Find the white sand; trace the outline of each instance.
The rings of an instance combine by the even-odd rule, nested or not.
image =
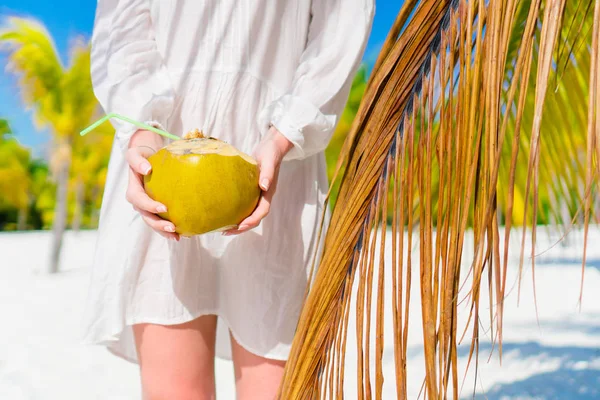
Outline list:
[[[18,234],[0,234],[0,312],[3,322],[0,331],[0,399],[12,400],[31,399],[140,399],[139,376],[136,366],[114,356],[103,348],[79,344],[81,314],[86,294],[90,259],[94,246],[95,232],[67,233],[62,272],[55,275],[45,275],[45,266],[48,256],[49,234],[44,231]],[[487,398],[600,399],[600,252],[600,232],[594,229],[589,244],[589,262],[586,270],[583,305],[579,313],[578,304],[580,276],[581,234],[577,232],[569,236],[569,246],[557,246],[540,258],[536,271],[539,326],[536,321],[530,272],[528,268],[522,284],[521,301],[517,309],[516,289],[509,294],[505,308],[504,356],[502,366],[498,364],[497,350],[493,353],[491,361],[487,362],[490,348],[485,329],[481,331],[482,339],[478,383],[474,385],[472,367],[460,397],[471,397],[474,387],[478,393],[486,392]],[[418,277],[419,271],[417,265],[413,269],[413,298],[410,312],[411,328],[408,353],[409,387],[410,399],[417,398],[423,378],[423,355],[420,349],[421,337]],[[389,311],[386,315],[386,345],[384,351],[385,375],[384,398],[395,398],[391,341],[392,327]],[[232,364],[218,359],[216,363],[218,393],[221,399],[234,399]],[[348,400],[356,397],[354,327],[350,326],[346,385]],[[513,255],[509,268],[509,288],[515,280],[518,265]],[[538,251],[548,248],[555,239],[542,235],[538,242]],[[487,296],[482,295],[483,328],[487,323]],[[466,348],[460,350],[460,376],[464,374]],[[461,306],[460,319],[463,324],[468,311]],[[387,284],[387,306],[389,310],[390,289]]]

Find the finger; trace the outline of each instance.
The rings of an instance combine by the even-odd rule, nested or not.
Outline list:
[[[260,168],[259,185],[264,192],[268,191],[275,177],[276,171],[276,163],[273,157],[266,157],[260,160]]]
[[[175,227],[173,223],[167,220],[161,218],[157,215],[138,208],[136,209],[140,214],[145,222],[153,229],[157,231],[163,232],[174,233],[175,231]]]
[[[227,236],[230,235],[239,234],[254,228],[260,224],[261,220],[265,218],[270,211],[270,209],[272,198],[275,192],[275,185],[273,185],[269,191],[264,193],[260,198],[259,203],[255,209],[252,214],[242,221],[237,227],[223,232],[223,235]]]
[[[126,159],[132,170],[141,175],[147,175],[151,170],[151,165],[147,158],[153,154],[153,150],[149,147],[142,146],[138,147],[133,147],[127,150],[126,155]]]
[[[167,207],[161,203],[151,199],[145,191],[141,180],[136,176],[134,172],[130,170],[129,175],[129,182],[126,194],[127,201],[139,209],[152,213],[163,213],[167,211]]]
[[[232,229],[228,230],[223,233],[225,236],[239,234],[254,228],[259,225],[262,220],[267,216],[270,210],[270,198],[266,196],[262,196],[256,208],[253,213],[239,224],[237,228]]]
[[[179,242],[181,238],[181,236],[175,233],[162,232],[158,231],[157,232],[158,234],[167,239],[172,240]]]
[[[177,240],[179,239],[179,235],[175,232],[175,228],[174,224],[169,221],[163,219],[156,215],[140,209],[136,209],[140,214],[145,223],[154,230],[162,235],[166,237],[173,238]]]

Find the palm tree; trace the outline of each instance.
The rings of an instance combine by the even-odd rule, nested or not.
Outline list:
[[[354,78],[345,108],[339,122],[327,148],[325,153],[328,171],[329,180],[333,179],[337,160],[339,156],[342,146],[351,128],[354,119],[356,115],[366,87],[367,79],[367,68],[364,64],[358,71]],[[332,189],[332,194],[330,198],[330,205],[334,206],[339,188],[339,181]]]
[[[8,19],[5,25],[0,31],[0,44],[8,55],[8,70],[17,76],[23,103],[33,110],[35,121],[38,126],[48,128],[52,134],[51,170],[56,181],[56,202],[54,215],[50,265],[50,272],[58,271],[62,239],[67,223],[67,215],[68,183],[72,158],[73,143],[79,131],[84,128],[91,122],[98,107],[92,88],[90,74],[90,57],[89,46],[80,40],[75,41],[70,50],[68,65],[62,63],[53,40],[43,24],[33,19],[12,17]]]
[[[72,172],[70,182],[73,194],[72,203],[72,229],[77,232],[84,224],[85,211],[86,205],[90,206],[91,215],[86,216],[91,220],[95,220],[100,206],[114,134],[114,128],[107,122],[95,129],[98,134],[74,138]],[[95,226],[96,222],[88,221],[87,225]]]
[[[341,181],[322,256],[297,329],[280,392],[281,399],[343,398],[346,345],[356,346],[358,356],[356,374],[359,399],[382,398],[384,307],[391,307],[397,398],[407,398],[408,306],[410,302],[411,264],[418,262],[423,342],[426,372],[424,386],[427,399],[457,398],[462,374],[458,369],[457,350],[462,330],[457,329],[458,301],[464,298],[469,306],[470,357],[477,354],[480,334],[480,293],[488,290],[490,329],[501,355],[502,325],[510,236],[514,223],[522,226],[520,244],[520,270],[523,266],[527,236],[531,241],[531,273],[535,274],[535,242],[538,224],[554,220],[568,225],[580,219],[587,235],[597,191],[600,151],[600,65],[600,1],[586,0],[489,0],[406,0],[379,55],[360,106],[339,157],[334,182]],[[351,298],[356,299],[356,343],[346,343]],[[468,229],[473,235],[474,253],[462,253]],[[393,298],[384,298],[384,280],[391,280]],[[384,257],[385,240],[391,240],[391,260]],[[459,289],[464,283],[466,290],[459,298]]]
[[[0,192],[3,196],[0,200],[0,207],[9,207],[18,211],[17,224],[17,230],[24,230],[26,227],[28,210],[30,201],[29,196],[32,181],[29,172],[29,166],[31,162],[31,156],[29,150],[25,148],[10,134],[11,130],[6,120],[0,118]]]
[[[4,135],[9,134],[11,131],[10,126],[7,120],[5,119],[0,118],[0,137],[4,137]]]
[[[29,221],[32,229],[46,229],[52,226],[55,205],[56,191],[56,186],[50,178],[50,173],[49,168],[45,160],[35,159],[29,164],[29,173],[31,181],[30,197],[31,201],[29,216]]]

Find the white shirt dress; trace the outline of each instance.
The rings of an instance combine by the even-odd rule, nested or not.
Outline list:
[[[114,112],[162,127],[177,136],[195,128],[229,143],[251,155],[271,123],[295,145],[281,165],[277,189],[270,212],[257,228],[240,235],[227,237],[215,232],[174,242],[152,231],[125,199],[129,168],[123,156],[135,127],[115,120],[116,138],[111,155],[86,310],[84,316],[85,342],[106,345],[113,353],[136,363],[137,358],[131,326],[136,323],[179,324],[207,314],[218,315],[217,356],[230,358],[228,328],[243,347],[259,356],[281,360],[287,359],[301,308],[313,256],[320,253],[317,231],[328,186],[324,152],[347,99],[354,74],[360,65],[375,11],[372,0],[99,0],[92,40],[91,66],[94,91],[106,113]]]

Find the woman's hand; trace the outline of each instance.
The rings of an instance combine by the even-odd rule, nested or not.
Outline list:
[[[259,185],[263,191],[258,204],[253,213],[241,222],[236,228],[225,231],[223,234],[227,236],[242,233],[258,226],[263,218],[266,217],[270,210],[270,204],[276,189],[280,165],[285,155],[293,148],[293,144],[274,127],[271,127],[260,143],[254,155],[257,161],[260,170]]]
[[[168,211],[166,206],[151,199],[147,194],[144,188],[143,181],[143,176],[151,172],[151,163],[146,159],[160,149],[163,145],[162,139],[156,134],[150,131],[142,130],[138,130],[132,137],[130,141],[129,148],[126,154],[126,158],[130,168],[128,186],[126,194],[127,201],[132,204],[135,210],[140,213],[144,222],[161,235],[166,238],[179,241],[180,237],[175,231],[175,224],[161,218],[156,214]]]

